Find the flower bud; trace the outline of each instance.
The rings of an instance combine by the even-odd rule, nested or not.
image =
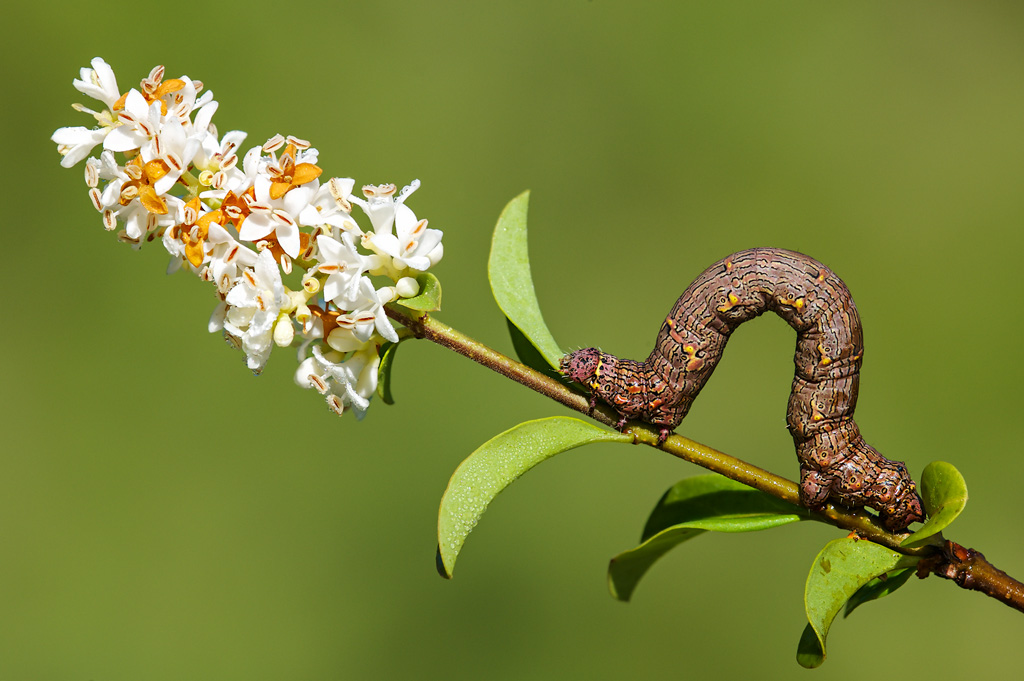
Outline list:
[[[395,288],[398,294],[402,298],[409,298],[415,296],[419,293],[420,289],[419,283],[413,277],[402,277],[396,284]]]

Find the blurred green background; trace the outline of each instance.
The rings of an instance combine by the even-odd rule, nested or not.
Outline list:
[[[407,345],[397,360],[394,408],[375,403],[364,422],[332,416],[317,396],[292,385],[293,353],[278,349],[258,380],[205,324],[215,302],[208,286],[186,275],[164,276],[166,255],[157,244],[136,254],[104,232],[87,199],[81,166],[63,171],[49,136],[58,126],[90,124],[68,104],[87,101],[70,83],[93,56],[104,56],[127,89],[157,64],[204,81],[221,103],[215,123],[248,131],[253,145],[279,132],[312,140],[327,175],[352,176],[358,184],[424,182],[409,205],[445,233],[446,258],[435,270],[445,286],[443,321],[508,352],[503,319],[490,299],[485,267],[492,225],[507,200],[531,188],[531,251],[538,292],[551,328],[566,349],[595,344],[625,357],[646,357],[663,316],[688,282],[714,260],[741,248],[765,244],[804,251],[832,266],[853,290],[866,327],[867,348],[858,418],[868,440],[916,475],[932,459],[950,460],[965,474],[973,500],[947,536],[978,549],[1011,574],[1023,577],[1021,275],[1024,234],[1024,4],[1017,2],[760,2],[274,3],[258,1],[228,5],[21,3],[5,10],[3,129],[11,133],[14,157],[1,171],[21,208],[8,215],[5,296],[2,399],[3,472],[0,499],[0,679],[551,679],[792,677],[802,621],[802,587],[814,553],[839,531],[802,525],[745,536],[705,536],[657,564],[628,606],[612,601],[603,581],[607,559],[636,542],[647,513],[666,486],[701,470],[648,449],[606,445],[573,451],[532,471],[497,500],[469,539],[451,583],[434,571],[436,509],[450,472],[480,442],[521,421],[568,411],[426,341]],[[870,673],[1005,676],[1024,667],[1024,617],[989,599],[931,577],[834,625],[822,679],[859,679]],[[798,470],[783,418],[792,372],[793,332],[775,317],[746,326],[679,432],[793,478]]]

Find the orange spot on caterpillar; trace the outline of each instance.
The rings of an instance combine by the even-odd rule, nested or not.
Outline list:
[[[817,349],[821,356],[820,363],[823,367],[831,364],[832,360],[828,355],[824,347],[820,344],[818,344]]]
[[[726,312],[730,310],[734,307],[739,303],[739,299],[734,293],[730,292],[728,295],[727,301],[717,308],[719,312]]]
[[[696,371],[703,365],[704,361],[702,358],[697,357],[697,349],[691,345],[687,345],[683,347],[683,351],[687,356],[686,371]]]
[[[665,318],[665,323],[668,329],[668,333],[671,338],[677,343],[681,344],[685,341],[680,334],[675,330],[676,324],[674,320],[669,316]]]
[[[778,301],[780,305],[792,307],[798,311],[800,311],[804,308],[805,304],[805,299],[802,297],[796,299],[790,298],[784,298],[780,297]]]

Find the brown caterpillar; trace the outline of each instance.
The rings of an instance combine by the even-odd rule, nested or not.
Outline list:
[[[864,441],[854,420],[863,350],[862,328],[856,307],[847,286],[823,264],[805,255],[780,249],[756,248],[735,253],[708,268],[682,294],[661,327],[654,349],[645,362],[621,359],[591,347],[576,351],[561,359],[561,373],[591,388],[591,407],[600,399],[620,413],[619,429],[631,418],[661,427],[660,438],[663,442],[681,421],[720,360],[728,338],[739,325],[770,310],[782,317],[797,333],[794,380],[786,418],[801,466],[800,495],[803,505],[818,510],[830,499],[846,506],[876,508],[889,531],[900,531],[925,516],[914,482],[903,463],[886,459]]]

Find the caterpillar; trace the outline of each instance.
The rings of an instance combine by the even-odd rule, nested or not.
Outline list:
[[[621,417],[616,426],[621,430],[631,418],[660,427],[660,443],[678,426],[719,362],[731,333],[741,324],[771,310],[797,331],[795,373],[787,413],[787,426],[793,438],[800,465],[800,500],[807,508],[821,509],[829,499],[851,508],[874,507],[889,531],[900,531],[925,517],[915,484],[903,462],[889,460],[865,442],[853,417],[859,389],[859,372],[863,357],[863,332],[857,309],[846,284],[823,264],[801,253],[773,248],[754,248],[732,254],[709,267],[685,290],[663,322],[654,349],[644,362],[622,359],[593,348],[580,349],[561,358],[560,373],[590,388],[592,409],[599,399],[612,407]]]

